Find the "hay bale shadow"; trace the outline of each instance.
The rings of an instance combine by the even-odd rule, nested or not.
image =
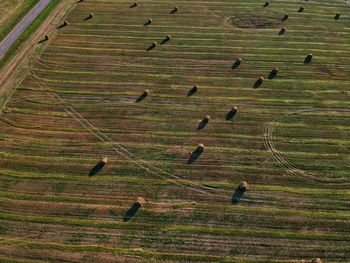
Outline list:
[[[130,8],[134,8],[138,6],[138,3],[136,2],[134,3],[133,4],[128,7]]]
[[[233,205],[238,204],[241,200],[241,198],[245,195],[243,194],[247,191],[245,189],[241,189],[239,186],[235,191],[232,196],[232,200],[231,201]]]
[[[263,6],[264,7],[268,7],[269,6],[269,2],[267,1],[266,1]]]
[[[290,15],[286,14],[282,17],[281,21],[284,22],[288,20],[289,16]]]
[[[198,86],[196,85],[190,89],[187,94],[188,97],[193,96],[198,90]]]
[[[79,0],[75,3],[81,3],[85,0]]]
[[[226,120],[228,121],[233,119],[237,113],[237,109],[236,108],[232,108],[226,115]]]
[[[49,38],[47,34],[44,38],[45,39],[40,40],[38,43],[40,44],[45,42],[49,40]]]
[[[340,16],[340,14],[338,12],[334,17],[335,20],[339,20]]]
[[[147,26],[151,24],[152,24],[152,19],[151,18],[149,19],[145,22],[143,26]]]
[[[147,97],[149,92],[148,91],[144,91],[136,100],[135,103],[138,103],[142,101]]]
[[[69,22],[65,21],[60,25],[59,24],[58,29],[60,29],[65,27],[69,24],[67,23]]]
[[[148,52],[156,48],[157,47],[157,43],[155,42],[154,42],[148,47],[147,47],[146,51]]]
[[[93,176],[97,174],[100,170],[101,171],[106,164],[105,162],[101,161],[99,161],[89,172],[89,176]]]
[[[95,16],[93,14],[89,14],[85,19],[84,17],[84,21],[87,21],[93,18]]]
[[[178,12],[178,7],[175,7],[174,9],[170,11],[170,14],[176,14],[174,13]]]
[[[242,60],[239,58],[232,64],[231,69],[233,70],[237,68],[241,65]]]
[[[307,64],[311,63],[313,56],[314,55],[310,54],[306,56],[304,60],[304,63]]]
[[[205,127],[208,123],[209,122],[209,118],[205,118],[202,120],[201,121],[198,125],[197,130],[201,130],[201,129],[205,128]]]
[[[170,41],[171,40],[171,36],[169,35],[167,36],[165,36],[167,37],[163,39],[160,43],[162,45],[163,45]]]
[[[278,70],[279,69],[276,68],[272,69],[272,70],[269,74],[268,79],[272,80],[273,79],[277,76]]]
[[[191,164],[195,162],[201,155],[204,151],[204,149],[202,147],[198,146],[195,151],[193,151],[190,155],[189,159],[187,160],[187,164]]]
[[[128,209],[123,218],[123,221],[126,222],[133,218],[133,217],[139,209],[142,206],[138,203],[136,202]]]
[[[264,79],[265,78],[261,77],[254,83],[253,88],[255,89],[259,88],[263,83]]]
[[[304,7],[300,7],[298,11],[298,13],[303,13],[304,11]]]
[[[282,29],[278,32],[278,35],[282,35],[286,32],[286,28],[282,27],[284,28],[280,28]]]

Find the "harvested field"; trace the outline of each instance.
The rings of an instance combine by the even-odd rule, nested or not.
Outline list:
[[[319,258],[327,262],[350,261],[350,179],[349,175],[350,141],[350,49],[349,8],[345,1],[302,1],[304,12],[298,13],[301,2],[276,0],[263,7],[264,1],[187,1],[151,0],[143,1],[131,8],[133,1],[89,0],[78,3],[65,20],[70,22],[42,45],[41,57],[32,59],[27,76],[16,91],[0,117],[0,240],[0,261],[71,262],[297,262]],[[101,158],[108,158],[100,169],[90,172],[101,162]],[[289,29],[282,37],[277,34],[283,26]],[[312,62],[304,63],[307,54],[313,54]],[[262,77],[264,82],[254,89],[254,83]],[[200,144],[204,149],[193,158]],[[145,51],[153,43],[159,43],[151,50]],[[161,44],[167,36],[172,36],[166,44]],[[336,13],[342,14],[339,20],[333,19]],[[269,78],[273,69],[279,72]],[[144,26],[150,17],[153,23]],[[93,18],[86,20],[91,12]]]

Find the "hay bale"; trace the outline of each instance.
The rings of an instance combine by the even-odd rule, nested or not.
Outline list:
[[[197,147],[197,151],[200,152],[204,152],[205,151],[205,147],[204,144],[199,144]]]
[[[134,204],[140,207],[143,207],[146,203],[145,199],[142,197],[138,197],[135,202]]]
[[[171,40],[171,35],[167,35],[165,39],[168,41]]]
[[[103,157],[100,162],[104,164],[105,166],[107,164],[108,160],[108,158],[107,157]]]
[[[249,189],[249,186],[247,182],[246,181],[242,181],[239,186],[239,189],[243,191],[247,191],[245,190]]]
[[[238,107],[237,106],[233,106],[231,110],[232,112],[237,113],[238,109]]]
[[[93,12],[92,14],[91,12],[89,15],[90,18],[93,18],[94,16]]]
[[[314,258],[316,259],[312,259],[310,263],[322,263],[322,260],[319,258]]]
[[[152,18],[149,18],[147,22],[145,23],[149,25],[150,24],[153,22]]]
[[[145,96],[148,96],[150,92],[148,89],[145,89],[143,92],[144,97]]]
[[[211,118],[210,115],[206,115],[203,120],[208,122]]]
[[[260,76],[258,80],[261,84],[264,80],[264,77],[262,76]]]

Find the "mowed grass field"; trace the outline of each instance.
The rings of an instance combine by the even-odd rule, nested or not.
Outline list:
[[[0,119],[0,173],[0,259],[15,262],[176,262],[299,262],[303,259],[321,258],[326,262],[350,262],[350,179],[349,175],[350,145],[350,55],[349,6],[346,1],[298,1],[276,0],[264,8],[264,1],[182,1],[154,0],[140,1],[138,7],[130,8],[130,1],[90,0],[76,5],[67,18],[69,25],[59,29],[56,36],[46,46],[40,58],[33,58],[28,75],[5,107]],[[124,217],[139,196],[147,201],[129,220]],[[237,202],[232,200],[241,181],[248,181],[249,188]],[[91,170],[105,155],[109,161],[96,175],[88,176]],[[206,149],[194,162],[188,162],[190,155],[201,142]],[[197,130],[198,125],[207,114],[212,118],[203,129]],[[234,105],[239,109],[233,118],[225,118]],[[279,70],[276,77],[270,80],[267,76],[276,66]],[[231,69],[236,57],[243,59],[240,67]],[[146,88],[150,92],[141,102],[135,102]],[[310,52],[314,55],[311,63],[305,64],[304,59]],[[265,81],[257,88],[252,87],[261,75]],[[187,94],[196,83],[199,90],[191,96]],[[158,47],[145,51],[155,40]],[[287,27],[284,35],[277,35],[282,27]],[[290,15],[287,21],[280,21],[285,14]],[[334,19],[336,12],[341,14],[339,21]],[[299,6],[304,6],[304,12],[298,13]],[[160,44],[170,34],[170,41]],[[170,14],[176,5],[179,11]],[[150,17],[153,23],[144,26]],[[92,12],[93,18],[84,20]]]
[[[38,0],[31,0],[27,1],[21,0],[1,0],[0,5],[0,42],[12,29],[27,13],[32,7],[34,7]]]

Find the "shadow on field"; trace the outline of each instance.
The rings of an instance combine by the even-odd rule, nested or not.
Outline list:
[[[94,15],[90,14],[85,18],[84,17],[84,21],[87,21],[93,18],[93,16]]]
[[[262,85],[263,81],[264,80],[259,79],[254,83],[253,88],[256,89],[258,88]]]
[[[176,6],[174,9],[170,11],[170,14],[173,14],[177,12],[178,10],[178,8]]]
[[[278,71],[274,69],[269,73],[268,79],[272,80],[273,79],[277,76],[277,73]]]
[[[156,43],[152,43],[151,45],[147,47],[146,52],[148,52],[156,48],[157,46],[157,44]]]
[[[135,103],[138,103],[144,100],[148,95],[149,94],[145,92],[139,96],[136,100]]]
[[[239,187],[238,187],[233,194],[232,199],[232,204],[238,204],[243,196],[246,190],[244,190]]]
[[[98,162],[91,170],[90,169],[89,176],[93,176],[97,174],[100,170],[102,170],[106,163],[102,161]]]
[[[232,70],[238,68],[241,64],[241,60],[237,60],[232,64],[231,68]]]
[[[283,22],[287,20],[288,20],[289,17],[288,14],[286,14],[282,17],[281,21]]]
[[[194,95],[198,90],[198,87],[196,86],[192,87],[194,88],[190,88],[192,89],[188,91],[187,96],[189,96],[189,97]]]
[[[191,164],[195,162],[201,155],[203,153],[203,149],[202,149],[199,147],[197,147],[197,149],[191,153],[191,154],[188,160],[187,159],[187,164]]]
[[[231,109],[226,115],[226,120],[232,120],[235,116],[237,114],[237,110],[233,109]]]
[[[170,41],[170,37],[168,35],[167,37],[163,39],[160,43],[162,45],[163,45]]]
[[[38,42],[40,44],[45,42],[49,40],[49,37],[46,35],[43,39]]]
[[[65,20],[64,22],[56,28],[60,29],[66,27],[68,24],[67,20],[66,22]]]
[[[204,118],[199,124],[197,128],[197,130],[201,130],[202,129],[208,124],[209,120],[210,119]]]
[[[137,203],[136,202],[128,209],[123,218],[123,221],[126,222],[128,221],[134,216],[141,206]]]

